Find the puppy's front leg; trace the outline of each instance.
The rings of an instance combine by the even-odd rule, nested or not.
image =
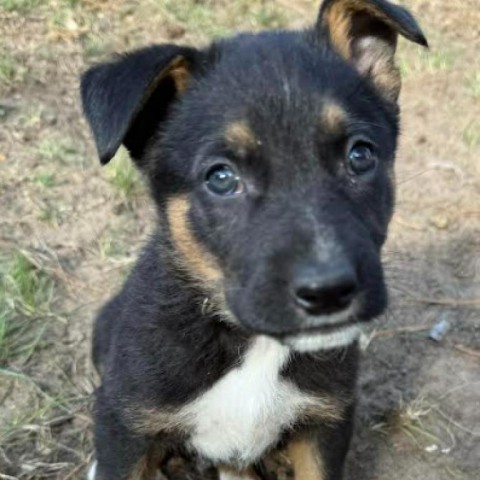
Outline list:
[[[95,439],[96,461],[89,473],[88,480],[155,480],[159,459],[159,453],[154,450],[154,444],[151,438],[133,433],[125,424],[123,420],[119,415],[104,399],[102,395],[102,387],[97,392],[95,408]]]
[[[259,478],[252,469],[240,471],[225,467],[218,467],[219,480],[259,480]]]
[[[352,404],[346,409],[342,420],[334,424],[321,425],[314,429],[307,432],[297,434],[287,443],[287,454],[294,471],[294,480],[341,480],[343,476],[343,469],[353,430],[353,423],[354,405]]]
[[[326,475],[324,462],[318,445],[313,435],[308,435],[295,438],[287,445],[287,454],[294,472],[294,480],[330,480]]]

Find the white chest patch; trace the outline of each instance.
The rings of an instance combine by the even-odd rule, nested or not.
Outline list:
[[[288,361],[290,349],[270,338],[262,336],[255,339],[247,351],[242,363],[223,377],[208,391],[182,409],[182,414],[186,414],[192,421],[193,431],[190,441],[191,446],[201,454],[213,461],[220,462],[236,461],[242,464],[250,464],[259,458],[265,450],[276,442],[283,431],[294,423],[303,407],[310,405],[313,401],[311,397],[300,392],[298,388],[280,376],[281,369]]]

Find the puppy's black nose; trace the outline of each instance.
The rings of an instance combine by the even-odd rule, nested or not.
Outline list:
[[[343,310],[349,306],[353,299],[357,291],[357,279],[354,270],[346,264],[339,264],[337,265],[328,265],[320,267],[307,267],[298,272],[294,281],[293,289],[296,303],[310,315],[326,315]]]

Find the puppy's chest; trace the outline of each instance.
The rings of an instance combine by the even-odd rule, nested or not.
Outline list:
[[[258,337],[247,352],[241,365],[231,371],[219,380],[213,387],[183,409],[182,413],[187,415],[192,423],[192,434],[189,442],[191,447],[200,454],[215,462],[235,462],[241,464],[248,464],[257,460],[265,451],[279,440],[282,433],[295,423],[298,419],[310,406],[319,404],[319,400],[301,392],[297,387],[280,375],[280,371],[288,360],[289,350],[275,341],[264,337]]]

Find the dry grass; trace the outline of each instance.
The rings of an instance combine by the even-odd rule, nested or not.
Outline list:
[[[132,206],[136,197],[143,191],[139,174],[130,158],[126,149],[121,148],[106,168],[107,177],[112,185],[116,190],[121,200],[125,202],[128,206]]]
[[[41,5],[46,2],[43,0],[0,0],[0,11],[2,10],[8,12],[16,12],[20,14],[26,14],[31,12],[37,7]]]
[[[5,368],[12,364],[23,364],[28,363],[35,351],[41,347],[42,341],[49,324],[48,320],[53,316],[51,308],[53,302],[54,282],[50,276],[24,252],[16,252],[11,260],[4,257],[0,262],[0,366]]]

